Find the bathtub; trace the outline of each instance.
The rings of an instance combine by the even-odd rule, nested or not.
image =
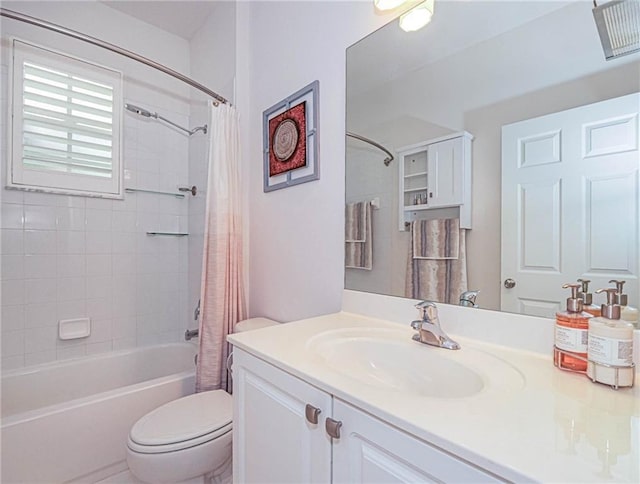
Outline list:
[[[193,344],[180,343],[138,348],[10,371],[2,375],[1,464],[1,483],[68,482],[94,482],[126,469],[126,442],[129,430],[135,421],[146,413],[164,403],[194,392],[195,380],[194,358],[197,348]]]

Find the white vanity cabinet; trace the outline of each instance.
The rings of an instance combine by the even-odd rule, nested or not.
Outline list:
[[[349,484],[437,482],[502,482],[494,476],[419,439],[241,350],[235,348],[233,365],[234,415],[233,445],[234,449],[234,483],[332,483]],[[339,422],[339,438],[330,437],[325,427],[327,418],[334,422]],[[311,422],[314,413],[306,411],[307,405],[320,410],[316,424]]]
[[[461,228],[471,228],[471,142],[473,137],[470,133],[462,132],[418,143],[398,149],[400,230],[406,230],[406,225],[413,220],[426,217],[425,210],[455,208],[461,220]],[[447,213],[443,216],[450,217],[452,213]]]

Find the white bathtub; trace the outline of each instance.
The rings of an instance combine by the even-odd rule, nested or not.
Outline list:
[[[2,417],[0,429],[2,441],[2,463],[1,482],[8,483],[65,482],[69,481],[94,482],[126,468],[126,439],[132,424],[144,414],[164,403],[194,392],[196,345],[182,343],[139,348],[10,371],[2,375]]]

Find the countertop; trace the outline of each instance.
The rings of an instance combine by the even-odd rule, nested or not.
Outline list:
[[[468,397],[456,398],[429,397],[410,392],[385,390],[353,378],[327,364],[309,345],[327,331],[351,328],[365,335],[372,330],[388,330],[392,338],[412,338],[413,330],[397,323],[341,312],[248,332],[230,335],[228,339],[235,346],[415,436],[508,480],[551,482],[640,482],[640,391],[638,387],[614,390],[607,386],[593,383],[584,375],[557,370],[553,365],[551,356],[476,341],[450,334],[461,346],[461,350],[453,351],[412,342],[426,352],[446,352],[445,357],[472,364],[476,357],[479,363],[473,368],[482,378],[484,386],[480,392]],[[499,381],[491,373],[491,360],[505,362],[511,369]],[[428,367],[412,369],[427,372]]]

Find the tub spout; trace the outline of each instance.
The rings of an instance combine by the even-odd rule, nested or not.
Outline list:
[[[190,341],[192,338],[200,336],[199,335],[199,329],[194,329],[192,330],[186,330],[184,336],[186,341]]]

